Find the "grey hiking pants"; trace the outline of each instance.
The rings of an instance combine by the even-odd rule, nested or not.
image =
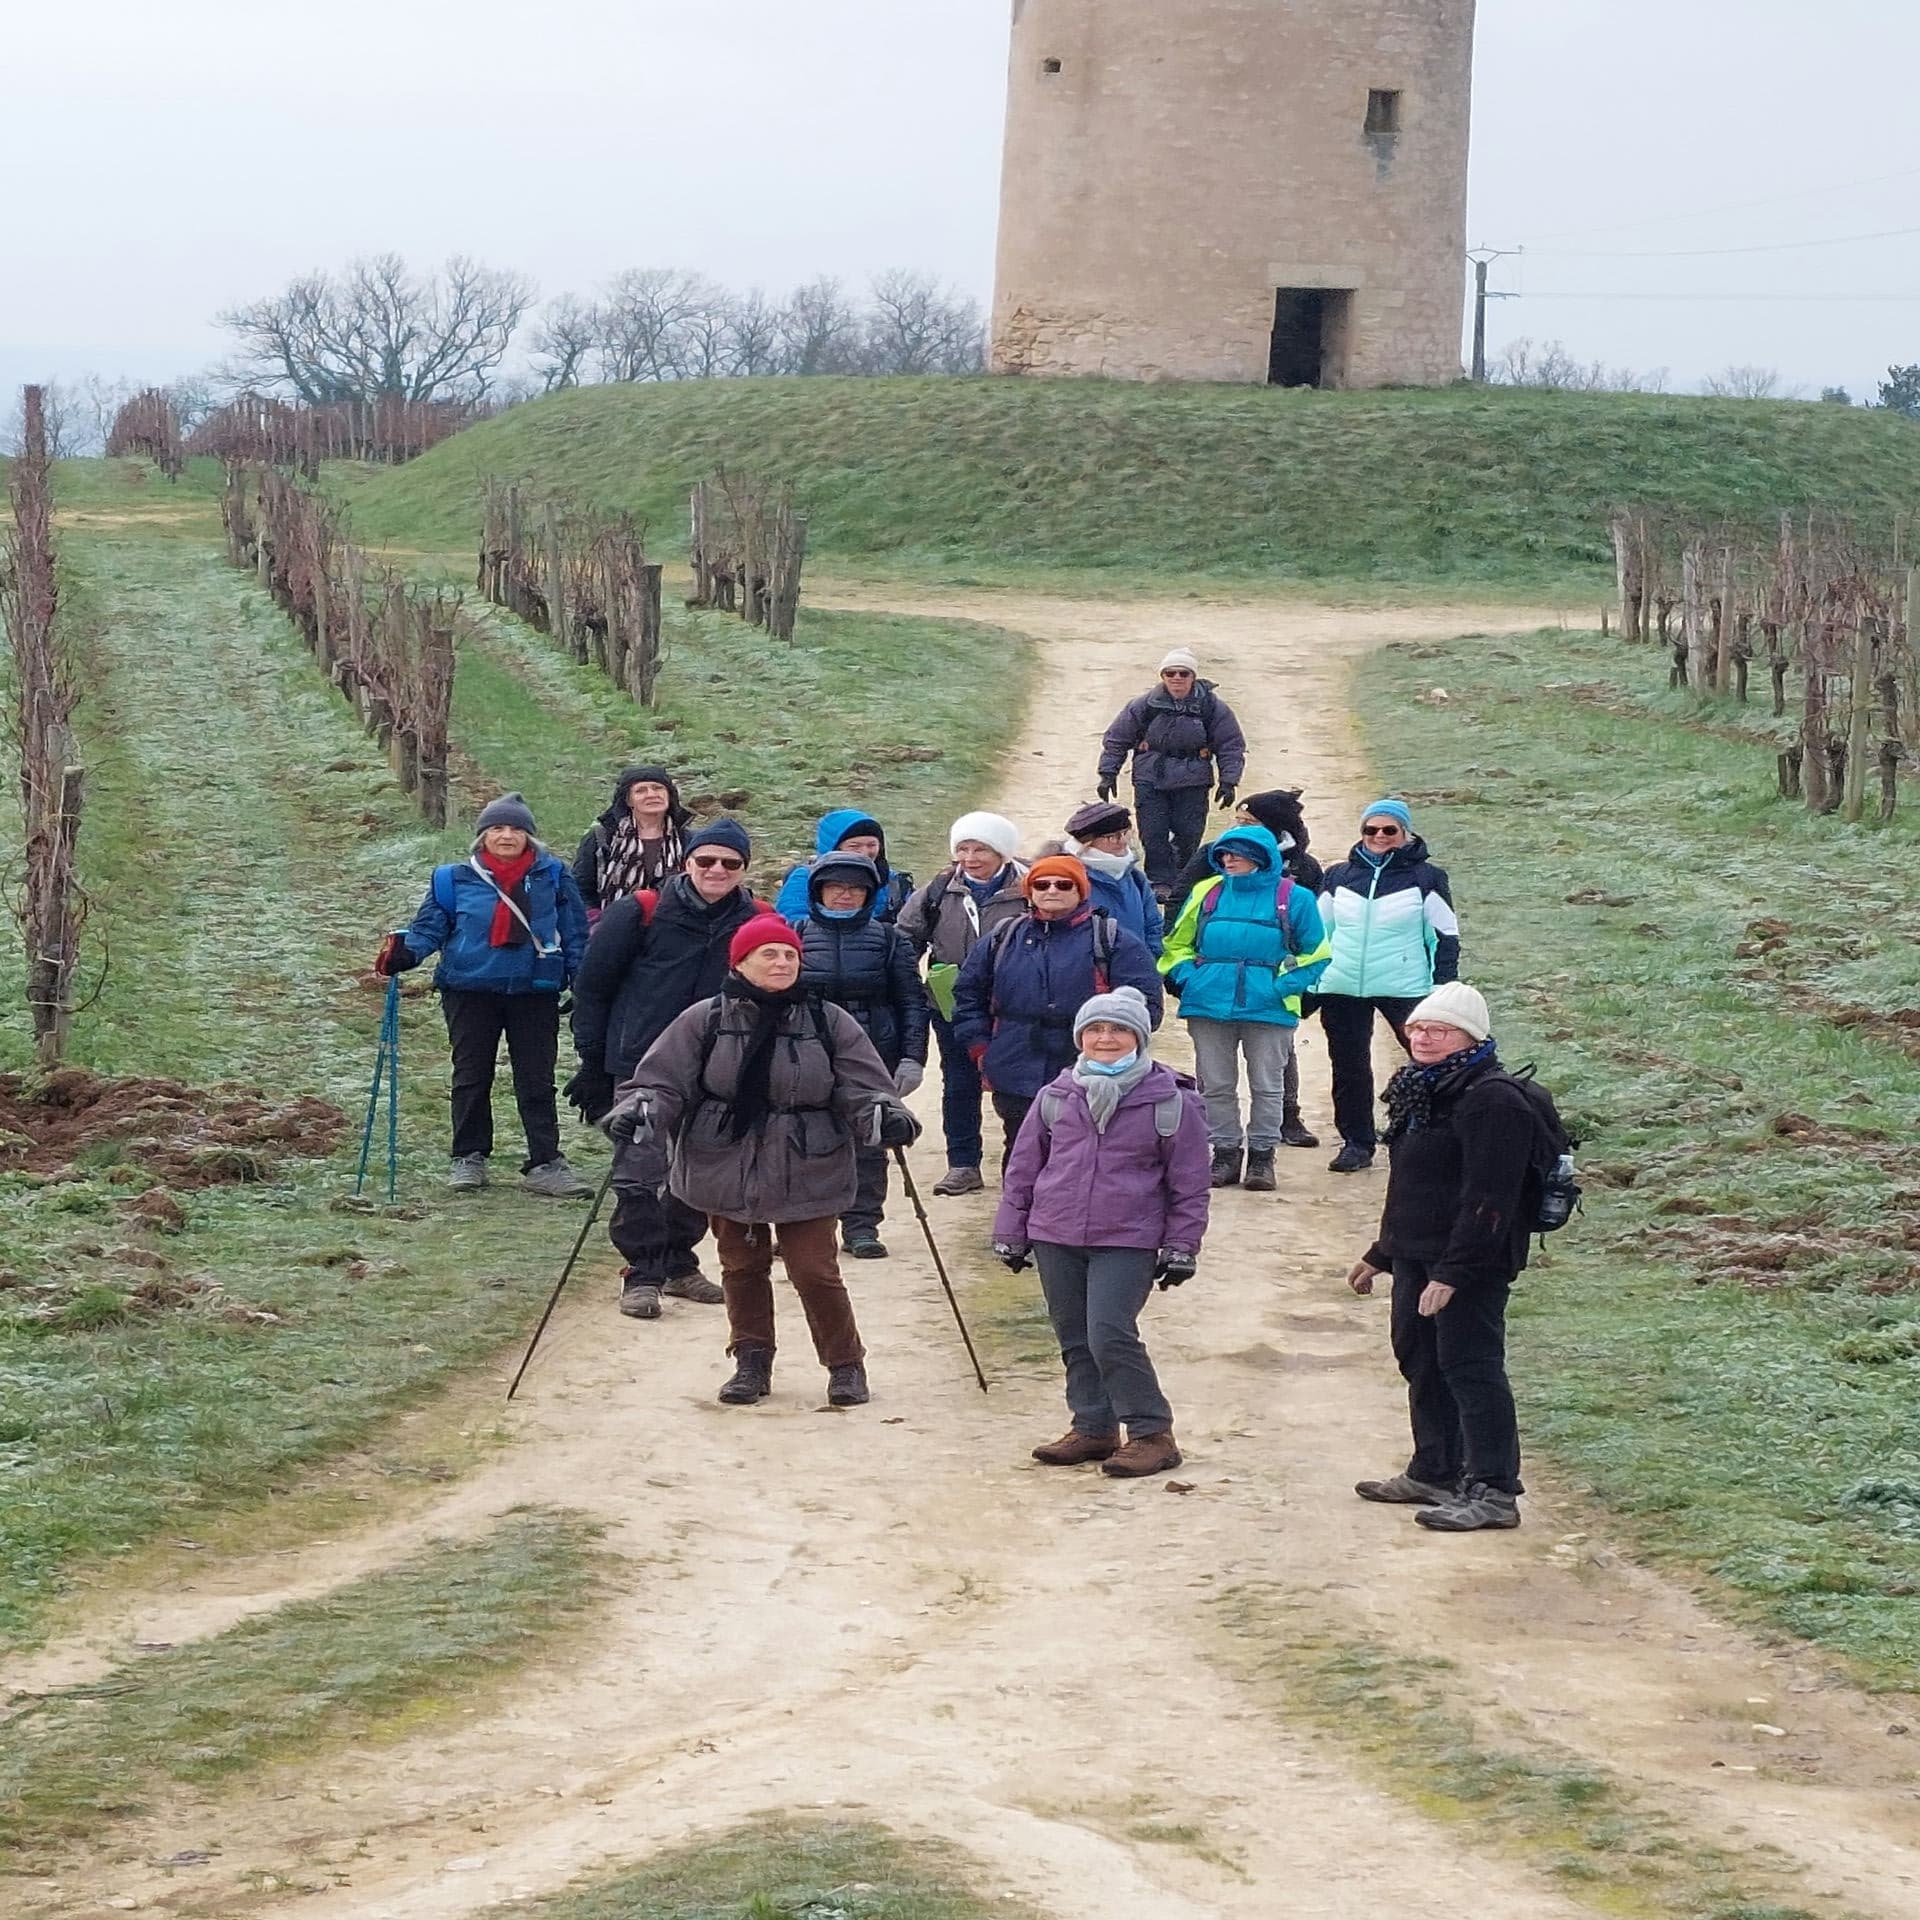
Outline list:
[[[1152,1294],[1156,1253],[1135,1249],[1068,1247],[1042,1242],[1032,1248],[1066,1370],[1066,1392],[1075,1432],[1111,1436],[1124,1425],[1132,1439],[1171,1431],[1173,1417],[1138,1329],[1138,1316]]]
[[[1188,1024],[1208,1116],[1210,1144],[1217,1149],[1239,1150],[1244,1144],[1259,1152],[1279,1148],[1286,1116],[1288,1068],[1295,1051],[1295,1029],[1264,1021],[1225,1022],[1194,1017]],[[1244,1052],[1251,1095],[1251,1123],[1243,1128],[1239,1097],[1239,1063]]]

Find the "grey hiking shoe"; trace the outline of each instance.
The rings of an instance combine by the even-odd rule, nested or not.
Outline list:
[[[725,1296],[721,1287],[696,1270],[690,1273],[667,1279],[658,1291],[665,1296],[700,1304],[715,1305],[723,1302]]]
[[[448,1185],[454,1191],[470,1191],[485,1188],[488,1183],[488,1160],[486,1155],[472,1154],[453,1158],[450,1164]]]
[[[1454,1489],[1422,1482],[1404,1473],[1385,1479],[1365,1480],[1356,1484],[1355,1492],[1363,1500],[1383,1504],[1400,1504],[1424,1507],[1444,1505],[1457,1497]]]
[[[573,1169],[562,1155],[532,1168],[522,1177],[523,1190],[545,1197],[562,1198],[592,1197],[595,1188]]]
[[[1509,1530],[1519,1527],[1521,1520],[1516,1496],[1480,1483],[1473,1483],[1465,1491],[1439,1506],[1423,1510],[1415,1515],[1416,1522],[1431,1530],[1452,1533],[1461,1533],[1485,1530]]]
[[[945,1198],[978,1193],[985,1190],[984,1178],[979,1168],[952,1166],[933,1188],[934,1194]]]
[[[644,1320],[656,1320],[662,1316],[661,1287],[651,1283],[635,1283],[624,1286],[618,1309],[624,1316]]]
[[[888,1258],[888,1250],[872,1226],[856,1226],[846,1230],[842,1240],[843,1249],[853,1258],[865,1260]]]

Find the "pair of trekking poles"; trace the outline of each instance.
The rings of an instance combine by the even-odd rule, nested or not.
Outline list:
[[[965,1348],[980,1390],[986,1394],[990,1387],[936,1240],[930,1220],[902,1148],[895,1147],[893,1153]],[[509,1388],[506,1399],[513,1401],[574,1269],[613,1182],[615,1172],[610,1168],[594,1199],[591,1208]]]

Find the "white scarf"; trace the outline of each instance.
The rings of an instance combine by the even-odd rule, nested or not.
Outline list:
[[[1069,835],[1065,841],[1066,851],[1091,870],[1115,880],[1121,880],[1138,865],[1138,855],[1131,849],[1124,855],[1117,855],[1086,846]]]

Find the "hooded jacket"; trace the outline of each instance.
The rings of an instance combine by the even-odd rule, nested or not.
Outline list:
[[[911,940],[898,928],[875,921],[871,906],[880,886],[875,863],[863,856],[829,852],[813,864],[808,884],[808,913],[795,924],[802,940],[802,987],[854,1016],[890,1072],[906,1058],[924,1065],[927,1057],[930,1013]],[[822,888],[837,877],[867,888],[868,902],[850,918],[829,918],[820,904]]]
[[[1436,986],[1459,978],[1460,924],[1452,903],[1448,875],[1430,862],[1425,841],[1416,836],[1382,859],[1369,855],[1361,845],[1327,871],[1319,907],[1332,944],[1332,960],[1318,987],[1320,995],[1421,1000]]]
[[[1139,938],[1108,920],[1112,951],[1102,979],[1096,975],[1094,906],[1084,902],[1073,915],[1051,920],[1030,914],[976,944],[961,970],[955,993],[954,1033],[963,1049],[986,1048],[982,1075],[993,1090],[1029,1099],[1078,1057],[1071,1026],[1080,1007],[1097,992],[1127,985],[1137,987],[1146,998],[1156,1030],[1163,1015],[1164,991],[1152,958]]]
[[[809,877],[820,858],[838,851],[848,837],[871,835],[880,841],[881,853],[875,864],[882,884],[873,915],[883,925],[893,925],[915,888],[910,874],[892,869],[887,861],[885,831],[871,815],[855,809],[839,809],[822,816],[816,828],[816,860],[789,870],[775,899],[775,910],[793,923],[809,912]]]
[[[1159,962],[1171,988],[1179,995],[1182,1018],[1298,1026],[1302,994],[1316,987],[1332,953],[1313,894],[1297,883],[1290,888],[1285,921],[1279,914],[1279,894],[1285,879],[1280,844],[1265,827],[1236,827],[1218,837],[1211,857],[1215,877],[1193,890]],[[1221,854],[1237,851],[1260,864],[1253,874],[1227,876],[1219,865]]]
[[[629,796],[633,786],[647,780],[664,786],[668,794],[668,820],[683,841],[692,824],[693,814],[683,803],[676,783],[666,769],[655,766],[633,766],[623,771],[614,787],[612,801],[579,843],[573,865],[573,875],[589,914],[597,915],[608,903],[603,882],[606,857],[615,832],[630,813]],[[669,876],[664,872],[656,877],[656,883]],[[678,862],[668,872],[677,870]]]
[[[414,965],[437,953],[441,955],[433,983],[436,991],[558,995],[580,972],[588,942],[587,914],[572,876],[556,856],[542,846],[523,883],[531,935],[501,948],[491,945],[491,932],[500,896],[493,884],[469,862],[440,868],[404,937]]]
[[[1123,871],[1112,871],[1117,859],[1068,835],[1060,841],[1047,843],[1040,850],[1041,857],[1063,852],[1081,861],[1092,885],[1091,903],[1109,913],[1122,926],[1140,938],[1157,961],[1164,947],[1166,921],[1164,913],[1136,853],[1129,854]]]
[[[739,1142],[731,1137],[731,1104],[760,1009],[750,1000],[724,994],[698,1003],[675,1018],[641,1061],[622,1092],[648,1092],[657,1142],[671,1142],[670,1190],[695,1211],[743,1223],[776,1223],[832,1219],[852,1208],[857,1192],[856,1142],[868,1137],[875,1107],[898,1105],[890,1074],[850,1013],[798,997],[785,1012],[769,1071],[769,1110],[760,1125]]]
[[[1245,771],[1246,745],[1243,731],[1231,708],[1218,699],[1214,682],[1198,681],[1192,694],[1178,701],[1161,684],[1123,709],[1106,732],[1098,770],[1103,778],[1117,777],[1132,754],[1134,785],[1169,791],[1222,784],[1237,787]]]
[[[1157,1062],[1122,1098],[1104,1133],[1096,1128],[1084,1091],[1069,1068],[1052,1082],[1061,1095],[1059,1116],[1050,1130],[1038,1101],[1020,1130],[1008,1166],[993,1232],[995,1241],[1025,1248],[1036,1242],[1078,1248],[1169,1249],[1198,1254],[1209,1222],[1210,1152],[1204,1103],[1192,1084]],[[1170,1139],[1159,1135],[1157,1107],[1177,1092],[1184,1103],[1180,1126]]]
[[[743,885],[713,905],[704,900],[684,873],[671,878],[655,897],[650,921],[641,900],[630,895],[608,906],[595,929],[575,983],[572,1035],[584,1066],[601,1067],[617,1083],[626,1078],[657,1037],[689,1006],[716,995],[730,968],[728,949],[734,931],[765,908]]]

